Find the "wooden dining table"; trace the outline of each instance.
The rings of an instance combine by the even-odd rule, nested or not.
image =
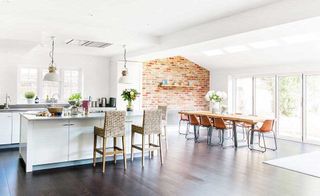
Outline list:
[[[190,115],[203,116],[207,116],[210,118],[221,118],[224,120],[231,121],[232,123],[232,127],[234,138],[234,145],[237,149],[238,145],[237,134],[237,123],[242,122],[248,124],[250,124],[252,129],[254,129],[254,128],[257,123],[263,122],[268,119],[266,118],[255,116],[244,115],[234,114],[216,114],[209,111],[180,111],[179,114]],[[253,144],[254,136],[254,132],[251,132],[251,135],[250,144]]]

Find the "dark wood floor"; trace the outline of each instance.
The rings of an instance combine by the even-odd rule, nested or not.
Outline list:
[[[151,160],[146,158],[145,168],[141,170],[140,160],[136,159],[133,163],[128,160],[128,169],[124,173],[122,162],[118,161],[117,165],[108,162],[106,174],[102,176],[100,164],[95,170],[89,165],[42,171],[26,174],[18,161],[18,150],[10,150],[0,151],[0,195],[33,195],[130,195],[205,195],[283,195],[320,195],[320,179],[264,164],[261,161],[318,150],[320,146],[304,145],[299,143],[284,141],[279,141],[279,148],[277,152],[270,151],[266,153],[252,152],[245,148],[240,148],[236,150],[232,148],[222,149],[218,147],[208,147],[205,143],[195,144],[191,141],[185,141],[184,136],[178,136],[176,130],[171,129],[170,138],[170,151],[164,155],[165,164],[161,167],[158,156]]]

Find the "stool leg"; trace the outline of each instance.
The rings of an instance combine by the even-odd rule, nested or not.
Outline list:
[[[134,157],[133,151],[134,149],[133,150],[134,140],[134,132],[132,132],[131,135],[131,161],[133,161]]]
[[[114,137],[114,142],[113,140],[114,144],[114,163],[115,165],[117,160],[116,159],[116,148],[115,148],[117,145],[117,139],[118,138]]]
[[[159,137],[159,141],[160,153],[160,159],[162,165],[163,163],[163,159],[162,148],[161,135],[160,133],[158,136]]]
[[[126,156],[126,141],[125,136],[122,136],[122,141],[123,155],[124,167],[125,171],[127,169]]]
[[[144,167],[144,160],[145,146],[145,136],[146,135],[142,134],[142,167]]]
[[[105,173],[105,166],[106,162],[105,164],[106,160],[106,146],[107,138],[103,138],[103,152],[102,150],[103,154],[102,156],[104,157],[102,157],[103,167],[103,173]]]
[[[152,146],[150,145],[151,143],[151,135],[148,135],[148,144],[149,148]],[[149,159],[151,159],[151,151],[149,149]]]
[[[94,135],[94,141],[93,156],[93,167],[97,166],[96,165],[96,149],[97,139],[97,135]]]
[[[168,150],[168,144],[167,131],[167,127],[165,124],[164,129],[164,133],[166,146],[166,150]]]

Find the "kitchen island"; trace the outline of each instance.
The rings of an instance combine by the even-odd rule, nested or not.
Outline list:
[[[28,113],[21,113],[20,122],[20,148],[19,146],[20,158],[24,161],[26,168],[26,172],[31,172],[37,170],[91,163],[93,156],[93,127],[96,126],[103,127],[104,121],[104,113],[91,113],[87,115],[52,117],[41,117]],[[130,132],[132,123],[141,124],[143,114],[140,112],[128,112],[126,118],[126,131],[127,152],[130,152],[130,142],[131,136]],[[112,146],[111,139],[108,146]],[[101,145],[100,140],[97,145]]]

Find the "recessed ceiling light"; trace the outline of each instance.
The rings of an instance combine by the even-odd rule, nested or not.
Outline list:
[[[253,48],[256,49],[264,49],[269,48],[276,47],[280,46],[280,43],[274,40],[265,40],[267,41],[262,41],[250,43],[248,45]]]
[[[315,41],[320,40],[320,38],[317,36],[313,34],[300,34],[302,35],[298,35],[283,37],[282,40],[289,44],[302,43],[308,42],[311,41]]]
[[[226,54],[220,49],[213,49],[215,50],[204,51],[203,53],[208,56],[216,56]]]
[[[243,45],[238,45],[236,46],[232,46],[223,48],[223,50],[229,53],[235,53],[239,52],[248,51],[249,49],[249,48]]]

